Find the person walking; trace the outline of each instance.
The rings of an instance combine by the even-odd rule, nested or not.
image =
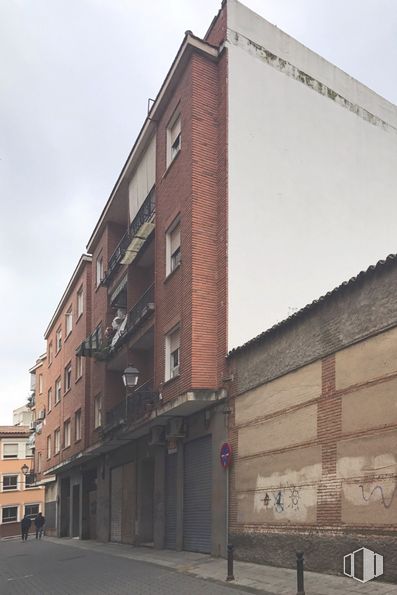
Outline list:
[[[44,531],[45,517],[41,514],[43,513],[39,512],[34,521],[36,530],[36,539],[41,539],[42,536]]]
[[[24,518],[21,521],[21,525],[22,541],[26,541],[28,537],[29,530],[31,526],[31,519],[25,514]]]

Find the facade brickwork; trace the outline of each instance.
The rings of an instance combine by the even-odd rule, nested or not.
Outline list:
[[[397,470],[390,456],[397,431],[397,418],[385,403],[392,403],[397,370],[393,355],[397,348],[397,315],[379,307],[393,291],[396,273],[396,259],[390,259],[357,279],[289,319],[286,323],[231,354],[229,361],[234,376],[230,436],[235,452],[235,468],[230,475],[229,534],[241,559],[288,566],[295,565],[295,551],[304,549],[307,569],[341,573],[344,555],[364,545],[384,555],[389,561],[385,575],[387,580],[395,581],[397,577],[390,561],[396,560],[397,551],[391,539],[396,527],[394,517]],[[269,377],[274,354],[279,352],[280,341],[286,342],[288,356],[281,376]],[[312,344],[318,331],[323,336],[317,361],[301,347]],[[247,360],[253,374],[248,378],[246,370]],[[300,368],[290,365],[300,358]],[[347,320],[351,321],[347,328],[343,323]],[[329,320],[330,328],[323,323]]]

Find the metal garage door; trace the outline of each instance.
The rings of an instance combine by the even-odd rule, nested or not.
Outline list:
[[[184,550],[206,553],[211,552],[211,524],[212,520],[211,507],[212,476],[211,463],[211,436],[207,436],[185,444],[184,461]]]
[[[122,466],[111,469],[111,481],[110,504],[110,540],[113,542],[121,542],[122,507]]]
[[[172,454],[166,456],[166,508],[165,512],[166,514],[165,518],[166,522],[165,529],[165,547],[171,549],[176,549],[176,512],[177,508],[176,504],[177,492],[176,488],[177,478],[177,454]]]

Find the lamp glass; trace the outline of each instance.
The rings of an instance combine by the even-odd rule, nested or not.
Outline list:
[[[123,375],[122,375],[124,386],[128,388],[134,387],[137,385],[139,376],[139,372],[136,368],[132,366],[128,366],[124,371]]]
[[[21,467],[21,470],[24,475],[28,475],[29,471],[29,467],[25,464]]]

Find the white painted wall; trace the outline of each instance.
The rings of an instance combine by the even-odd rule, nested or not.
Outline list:
[[[234,0],[228,0],[228,33],[229,169],[228,176],[229,212],[229,349],[242,344],[287,316],[290,307],[300,308],[397,249],[397,108]],[[301,70],[312,78],[302,81]],[[281,59],[271,58],[262,47]]]

